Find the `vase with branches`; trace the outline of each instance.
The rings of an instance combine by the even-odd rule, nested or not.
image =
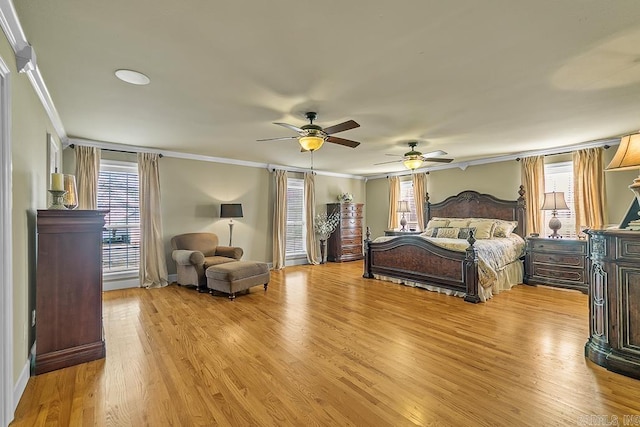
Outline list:
[[[314,231],[318,236],[320,241],[321,259],[321,264],[325,264],[325,257],[326,241],[336,229],[340,220],[340,216],[339,212],[334,212],[330,214],[322,213],[316,214],[314,221]]]

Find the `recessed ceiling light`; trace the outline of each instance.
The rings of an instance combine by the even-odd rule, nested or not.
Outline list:
[[[150,83],[150,79],[145,75],[139,72],[132,70],[124,69],[120,69],[115,71],[115,75],[121,80],[128,83],[138,85],[146,85]]]

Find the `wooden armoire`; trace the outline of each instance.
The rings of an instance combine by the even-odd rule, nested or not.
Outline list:
[[[363,224],[363,209],[364,205],[360,203],[332,203],[327,205],[327,215],[337,212],[340,212],[340,221],[338,227],[330,236],[327,243],[327,261],[342,262],[363,259],[363,236],[362,232]]]
[[[37,219],[37,263],[36,286],[36,344],[35,375],[105,357],[105,344],[103,336],[102,311],[102,232],[107,211],[87,210],[38,210]]]

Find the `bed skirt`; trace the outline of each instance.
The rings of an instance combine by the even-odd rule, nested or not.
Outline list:
[[[503,291],[509,290],[515,285],[523,283],[523,261],[517,260],[506,266],[497,273],[497,280],[489,287],[478,286],[478,293],[480,300],[484,302]],[[374,278],[395,283],[413,287],[417,287],[431,291],[459,297],[464,297],[467,293],[411,281],[404,279],[374,274]]]

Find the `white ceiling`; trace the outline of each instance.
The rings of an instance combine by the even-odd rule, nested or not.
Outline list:
[[[327,143],[314,154],[314,167],[319,170],[366,175],[404,170],[402,164],[373,165],[390,159],[387,155],[408,152],[407,140],[420,139],[419,151],[443,150],[458,161],[572,145],[637,131],[640,126],[640,0],[543,0],[351,1],[324,0],[222,1],[190,0],[19,0],[14,5],[27,39],[37,52],[37,63],[69,137],[303,168],[310,167],[310,154],[300,152],[295,140],[256,143],[256,139],[296,135],[291,130],[271,124],[277,121],[305,125],[304,111],[318,111],[317,124],[326,127],[352,118],[362,127],[335,135],[363,143],[355,149]],[[119,81],[113,72],[122,67],[146,73],[152,81],[149,86],[134,86]]]

